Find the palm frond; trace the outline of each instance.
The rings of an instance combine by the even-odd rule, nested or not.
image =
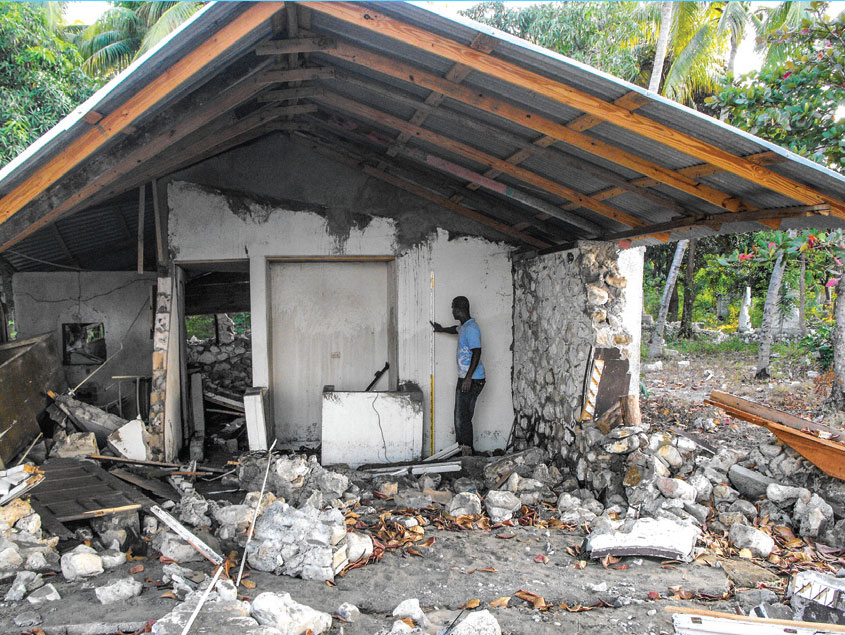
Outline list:
[[[166,37],[202,7],[206,3],[195,1],[183,1],[185,2],[159,3],[156,4],[171,4],[170,8],[163,12],[157,21],[149,27],[135,56],[136,58],[142,55]]]
[[[704,22],[673,61],[664,80],[662,94],[679,102],[690,104],[695,94],[716,87],[716,67],[724,48],[724,39],[718,37],[717,25],[712,22]]]

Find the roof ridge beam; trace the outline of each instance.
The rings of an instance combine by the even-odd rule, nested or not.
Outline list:
[[[577,89],[508,61],[480,52],[453,40],[371,10],[367,7],[347,2],[306,2],[300,3],[314,10],[402,42],[413,47],[431,52],[441,57],[464,64],[474,69],[572,107],[708,163],[805,204],[829,203],[836,215],[845,218],[845,203],[791,179],[743,159],[707,142],[610,103]]]

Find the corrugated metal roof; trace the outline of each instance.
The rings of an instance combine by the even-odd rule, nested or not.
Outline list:
[[[650,101],[636,111],[639,115],[740,157],[770,151],[784,159],[766,168],[845,202],[845,179],[837,173],[709,117],[595,69],[464,18],[441,16],[426,8],[399,2],[357,4],[466,46],[482,35],[493,44],[492,56],[608,102],[634,91]],[[89,111],[109,114],[245,10],[250,3],[222,2],[209,4],[173,34],[73,112],[0,173],[0,195],[4,195],[55,157],[91,126],[81,119]],[[420,125],[425,129],[473,147],[500,160],[544,136],[524,120],[517,123],[446,96]],[[354,101],[407,121],[417,109],[413,100],[422,103],[431,91],[397,77],[317,51],[309,55],[310,64],[339,68],[341,78],[314,81]],[[540,152],[522,161],[519,166],[584,194],[596,194],[615,185],[617,179],[634,180],[642,173],[558,140],[547,145],[554,158]],[[442,78],[456,65],[433,48],[425,49],[326,14],[315,4],[304,26],[311,32],[339,40]],[[134,235],[137,215],[123,203],[59,219],[57,226],[72,255],[116,251],[127,241],[126,228]],[[573,121],[584,114],[581,110],[477,70],[467,69],[461,85],[562,125]],[[723,211],[712,203],[661,183],[648,189],[671,200],[667,202],[628,192],[605,199],[603,203],[653,224],[677,217],[678,206],[690,214],[711,214]],[[584,138],[598,140],[665,168],[675,170],[701,164],[700,159],[607,121],[582,132]],[[271,34],[269,24],[255,30],[132,123],[155,122],[168,106],[178,102],[220,73],[252,55],[255,43]],[[696,180],[758,208],[784,207],[801,203],[751,181],[728,173],[715,173]],[[414,172],[441,196],[464,192],[465,178],[446,179],[443,173],[400,154],[396,165]],[[15,246],[15,252],[60,263],[69,259],[52,231],[42,229]],[[323,105],[319,109],[356,123],[356,132],[378,131],[384,141],[395,140],[399,133],[389,125],[351,114],[338,107]],[[535,223],[536,210],[501,193],[482,189],[479,194],[499,203],[498,218],[514,216]],[[487,165],[424,140],[412,139],[406,144],[483,174]],[[504,173],[497,178],[504,185],[555,207],[566,206],[566,200]],[[619,230],[619,224],[582,207],[575,213],[610,232]],[[16,268],[27,269],[37,265],[8,251],[5,256]],[[117,141],[102,146],[80,169],[92,164],[112,150]],[[557,220],[548,222],[549,237],[565,226]],[[119,252],[103,260],[112,264],[123,257]],[[371,144],[361,147],[368,157],[376,149]],[[314,134],[336,134],[318,125]],[[242,115],[251,109],[248,104],[237,111]],[[119,181],[109,187],[122,192]]]

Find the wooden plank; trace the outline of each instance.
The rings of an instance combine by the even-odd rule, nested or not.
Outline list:
[[[765,420],[787,426],[799,431],[806,429],[828,433],[839,432],[832,428],[790,414],[722,391],[711,391],[710,400],[733,407]]]
[[[624,151],[610,144],[570,129],[537,113],[525,110],[483,92],[453,83],[417,68],[344,43],[338,43],[338,48],[324,54],[357,64],[412,84],[438,91],[453,99],[526,127],[649,177],[659,182],[711,203],[729,211],[738,211],[747,208],[742,201],[725,192],[698,182],[693,179],[641,157]]]
[[[614,104],[627,110],[631,111],[643,106],[651,101],[649,98],[642,94],[634,91],[630,91],[618,99],[614,100]],[[591,115],[583,115],[565,125],[569,128],[581,132],[585,131],[598,125],[605,120]]]
[[[594,212],[630,227],[643,227],[645,222],[625,212],[595,200],[584,194],[525,169],[509,163],[466,144],[419,127],[391,115],[333,93],[328,93],[323,97],[315,98],[318,102],[329,105],[396,129],[408,132],[416,138],[421,139],[470,159],[499,170],[569,201],[573,201]]]
[[[164,223],[161,217],[161,212],[159,202],[159,195],[157,185],[157,179],[153,179],[151,183],[156,240],[157,265],[160,267],[166,263],[165,251],[166,249],[164,231]]]
[[[496,58],[450,39],[379,13],[367,7],[347,2],[306,2],[301,3],[314,10],[429,52],[434,51],[437,55],[466,65],[476,70],[582,111],[723,169],[740,177],[806,204],[829,203],[837,216],[845,219],[845,203],[777,173],[747,161],[718,147],[570,86],[558,82],[508,61]]]
[[[299,88],[281,89],[267,91],[259,95],[257,99],[260,102],[272,102],[292,100],[322,95],[324,93],[324,89],[318,86],[304,86]]]
[[[824,623],[765,618],[739,615],[709,610],[688,606],[667,606],[664,611],[672,613],[718,618],[731,621],[750,623],[750,625],[759,624],[777,625],[794,628],[808,628],[812,633],[835,632],[845,633],[845,625],[839,625]],[[786,633],[790,631],[782,631]]]
[[[257,2],[251,4],[243,13],[230,22],[221,26],[220,30],[152,80],[78,138],[68,144],[61,154],[47,162],[32,175],[8,193],[0,202],[0,225],[36,197],[137,119],[224,54],[238,41],[251,33],[284,5],[278,2]]]
[[[144,232],[145,210],[145,199],[146,185],[142,185],[139,189],[138,220],[137,237],[137,273],[141,274],[144,273]]]
[[[38,501],[30,498],[30,504],[35,512],[40,515],[42,528],[51,534],[57,536],[61,539],[71,539],[75,535],[64,525],[45,507],[37,502]]]
[[[317,52],[328,50],[336,47],[336,41],[328,37],[308,37],[306,38],[296,38],[290,39],[265,41],[258,44],[255,50],[255,54],[261,56]]]
[[[267,71],[254,80],[258,84],[278,83],[300,81],[306,81],[320,79],[331,79],[335,77],[335,69],[328,67],[319,67],[315,68],[302,68],[296,69]]]
[[[170,486],[158,480],[149,479],[120,468],[113,468],[109,473],[131,484],[146,490],[161,498],[172,500],[178,502],[181,498],[179,494]]]
[[[270,112],[280,117],[283,116],[289,116],[301,114],[306,114],[315,112],[318,110],[317,106],[310,104],[300,104],[298,105],[282,106],[274,108]]]

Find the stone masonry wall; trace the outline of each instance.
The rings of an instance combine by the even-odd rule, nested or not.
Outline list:
[[[573,444],[582,405],[584,378],[591,347],[618,347],[625,358],[637,357],[635,350],[639,339],[633,331],[639,326],[625,327],[625,291],[628,282],[619,269],[619,251],[614,244],[584,243],[577,249],[514,263],[514,349],[513,392],[515,416],[514,445],[518,451],[530,446],[545,447],[552,455]]]

